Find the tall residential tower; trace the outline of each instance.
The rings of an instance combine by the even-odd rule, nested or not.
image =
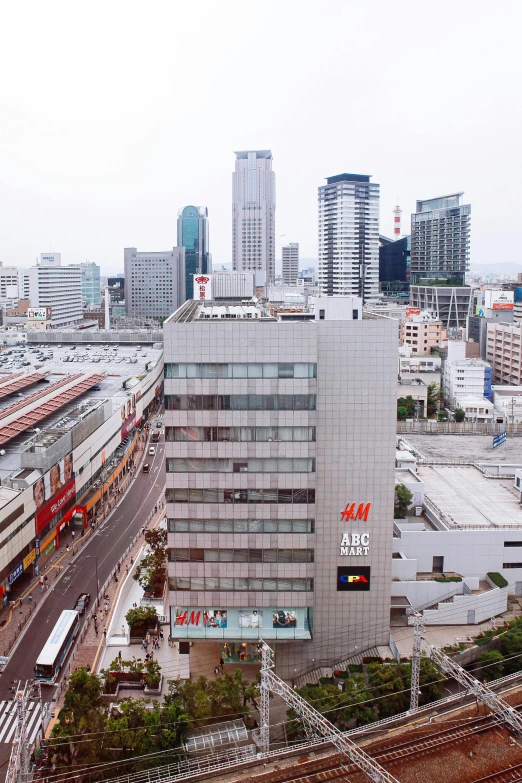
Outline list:
[[[360,296],[364,301],[379,295],[379,184],[370,183],[370,176],[345,173],[327,178],[327,184],[318,188],[319,210],[319,258],[318,281],[322,295],[330,296]]]
[[[197,273],[210,274],[211,268],[209,249],[208,212],[206,207],[187,206],[178,210],[177,229],[177,247],[185,247],[185,270],[186,284],[185,299],[193,299],[193,275]]]
[[[299,243],[291,243],[288,245],[282,247],[282,273],[283,283],[286,285],[296,285],[296,282],[299,276]]]
[[[232,261],[234,271],[266,271],[266,282],[275,277],[275,175],[272,169],[272,154],[270,150],[235,152],[236,157],[235,170],[233,177],[233,223],[232,227],[233,237],[233,250]]]

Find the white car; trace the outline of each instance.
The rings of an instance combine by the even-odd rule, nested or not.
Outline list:
[[[150,446],[150,447],[148,452],[149,456],[154,456],[156,452],[156,450],[154,446]]]

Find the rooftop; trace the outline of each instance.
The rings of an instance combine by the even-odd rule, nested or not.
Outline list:
[[[427,466],[417,465],[418,476],[425,482],[425,498],[434,505],[442,521],[450,528],[479,528],[483,529],[494,528],[522,528],[522,509],[515,494],[511,491],[513,479],[487,478],[477,467],[460,465],[446,465]]]

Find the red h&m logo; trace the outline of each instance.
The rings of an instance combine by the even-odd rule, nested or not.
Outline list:
[[[185,613],[179,614],[176,618],[175,625],[178,626],[189,625],[198,626],[200,621],[201,613],[200,611],[196,612],[192,611],[189,616],[188,611],[183,612]]]
[[[371,506],[371,503],[363,504],[365,503],[360,503],[356,511],[356,503],[348,503],[345,508],[341,513],[341,521],[360,520],[367,521]]]

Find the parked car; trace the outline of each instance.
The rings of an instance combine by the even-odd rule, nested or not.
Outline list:
[[[90,602],[90,594],[86,593],[83,593],[78,596],[74,608],[74,610],[78,611],[81,616],[85,611]]]

